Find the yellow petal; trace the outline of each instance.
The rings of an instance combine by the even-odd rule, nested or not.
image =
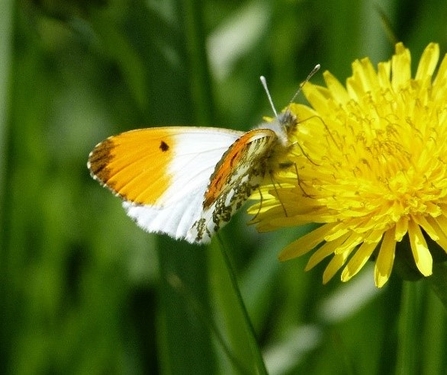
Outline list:
[[[308,81],[302,89],[305,94],[306,98],[312,106],[315,111],[324,113],[327,109],[327,105],[328,101],[331,97],[331,95],[328,89],[320,86],[314,85]]]
[[[351,251],[346,251],[346,252],[334,255],[333,257],[326,268],[323,274],[323,284],[326,284],[344,264],[346,261],[350,253],[353,249],[349,250]]]
[[[295,241],[282,250],[279,256],[279,261],[285,261],[302,255],[308,252],[314,248],[320,243],[324,240],[324,237],[327,232],[330,231],[334,224],[327,224],[329,225],[324,225],[314,230]]]
[[[439,236],[438,232],[430,223],[425,216],[419,215],[421,216],[414,216],[413,218],[414,222],[420,226],[430,237],[433,241],[437,241],[439,240]]]
[[[447,237],[446,233],[447,229],[446,227],[442,227],[435,218],[429,217],[427,220],[431,225],[436,232],[438,236],[438,240],[436,241],[443,249],[447,254]]]
[[[387,62],[382,62],[378,64],[378,78],[380,87],[384,89],[391,88],[390,81],[391,68],[391,64],[388,60]]]
[[[403,216],[397,221],[394,231],[395,229],[395,240],[398,242],[400,242],[404,236],[408,231],[408,221],[407,217]]]
[[[351,100],[351,98],[348,93],[344,86],[329,72],[325,71],[323,74],[326,84],[330,92],[332,97],[337,100],[337,102],[343,104]]]
[[[439,59],[439,45],[434,43],[430,43],[425,49],[420,59],[420,60],[415,78],[417,80],[425,79],[427,76],[431,77],[435,69]]]
[[[377,246],[377,243],[363,243],[350,260],[344,269],[341,276],[342,281],[347,281],[349,280],[358,273],[368,260],[373,252]]]
[[[416,265],[419,270],[424,276],[428,276],[432,274],[432,266],[433,260],[429,250],[426,242],[420,228],[412,219],[409,223],[409,228],[408,232],[410,241],[411,248]]]
[[[305,268],[306,272],[312,268],[324,259],[335,252],[339,246],[341,246],[349,236],[349,233],[331,242],[327,242],[318,249],[310,258]]]
[[[346,86],[351,98],[357,101],[361,101],[366,94],[374,91],[378,86],[379,82],[377,74],[371,62],[367,57],[361,60],[357,60],[352,64],[353,68],[353,76],[348,78]]]
[[[394,237],[395,237],[394,228],[386,231],[383,239],[376,262],[374,275],[375,279],[375,285],[380,288],[387,282],[391,274],[393,266],[395,255],[395,249],[396,243]]]
[[[411,78],[411,58],[409,50],[405,48],[401,42],[396,45],[396,54],[392,58],[392,86],[395,91],[398,91],[400,87],[406,85]]]
[[[447,55],[444,55],[444,57],[442,61],[432,85],[434,87],[432,88],[437,88],[439,86],[444,89],[447,78]]]

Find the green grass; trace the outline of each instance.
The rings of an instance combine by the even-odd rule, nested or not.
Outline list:
[[[414,63],[429,41],[439,42],[444,54],[447,49],[447,8],[443,1],[415,2],[394,1],[375,2],[387,19],[383,20],[374,2],[364,1],[180,1],[22,1],[2,0],[0,7],[0,145],[2,152],[0,162],[0,373],[14,374],[263,374],[265,364],[270,374],[445,374],[446,316],[442,305],[425,283],[407,285],[394,276],[381,291],[374,290],[372,269],[368,267],[346,285],[334,278],[327,286],[321,285],[322,265],[305,274],[306,257],[282,264],[275,258],[282,248],[306,229],[298,228],[270,234],[257,234],[242,211],[234,218],[209,247],[195,247],[141,231],[126,216],[119,201],[90,178],[86,165],[88,153],[96,143],[113,134],[138,127],[165,125],[205,125],[247,130],[272,113],[258,76],[266,75],[276,107],[283,108],[317,62],[343,81],[351,72],[351,61],[368,55],[375,63],[390,58],[393,48],[392,33],[412,50]],[[320,72],[311,81],[322,83]],[[233,35],[235,27],[245,28]],[[246,305],[241,305],[237,289]]]

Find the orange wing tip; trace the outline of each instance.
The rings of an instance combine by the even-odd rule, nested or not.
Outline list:
[[[113,141],[109,138],[104,141],[96,145],[94,149],[90,152],[87,165],[93,178],[105,184],[106,184],[110,177],[110,172],[107,166],[113,159],[112,151],[114,147]]]

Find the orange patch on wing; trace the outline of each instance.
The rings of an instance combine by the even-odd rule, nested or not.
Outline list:
[[[166,170],[174,157],[175,141],[175,132],[167,128],[150,128],[126,132],[109,138],[96,146],[89,156],[89,167],[94,177],[122,198],[137,204],[156,205],[157,201],[171,184],[171,177]]]

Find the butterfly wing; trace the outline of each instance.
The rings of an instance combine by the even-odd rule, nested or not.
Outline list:
[[[109,138],[96,146],[90,154],[88,166],[94,178],[124,200],[123,205],[128,215],[134,219],[138,225],[149,232],[164,233],[178,239],[186,239],[190,242],[208,242],[210,238],[204,235],[200,241],[195,241],[188,234],[192,226],[202,216],[204,196],[212,174],[222,157],[229,148],[243,133],[226,129],[191,127],[165,127],[143,129],[126,132]]]
[[[254,129],[244,134],[233,143],[217,164],[206,192],[203,204],[203,211],[200,217],[193,225],[186,238],[189,242],[200,242],[205,238],[209,238],[230,220],[232,216],[241,206],[262,181],[268,169],[270,157],[278,142],[278,135],[271,129]]]

